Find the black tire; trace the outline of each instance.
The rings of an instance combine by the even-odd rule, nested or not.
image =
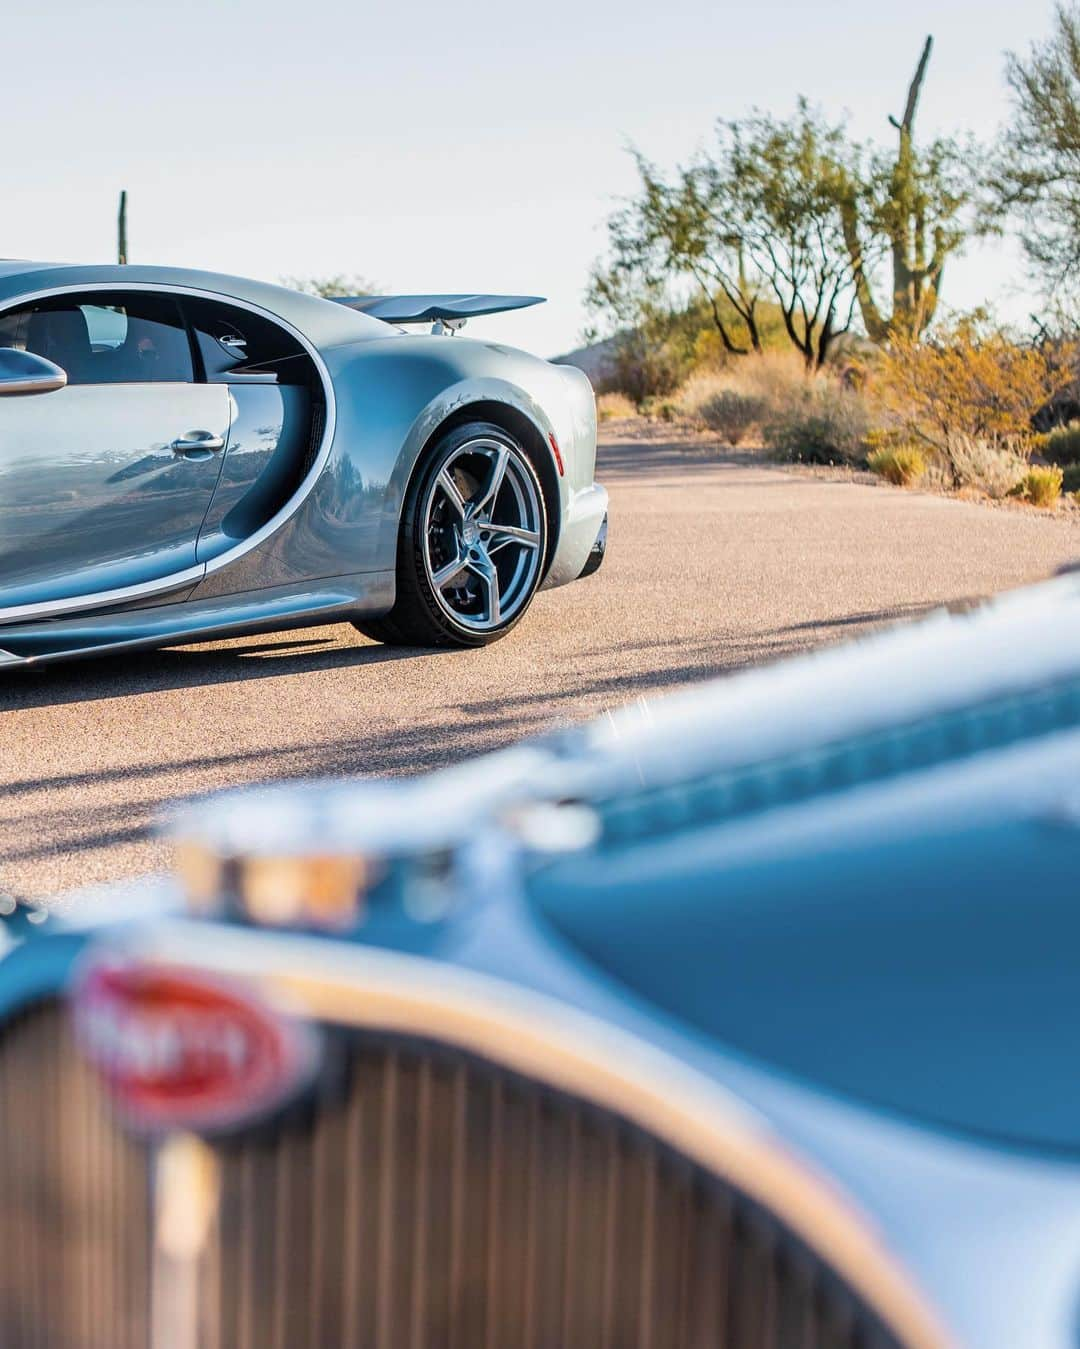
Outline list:
[[[356,628],[365,635],[386,644],[438,647],[478,647],[487,645],[508,633],[524,615],[542,578],[548,527],[542,486],[528,454],[512,435],[492,423],[474,422],[458,426],[438,437],[426,454],[407,491],[398,538],[395,605],[383,618],[355,621]],[[470,483],[469,468],[482,464],[489,455],[494,479],[497,462],[506,464],[490,505],[491,524],[483,524],[483,512],[475,516],[471,529],[480,531],[471,549],[464,539],[467,515],[489,484],[478,482],[475,501],[460,490],[457,507],[439,481],[445,467],[455,486]],[[438,590],[433,582],[435,559],[452,546],[453,552],[444,572],[466,555],[482,557],[487,579],[474,575],[469,562],[462,562],[453,580]],[[513,603],[502,619],[499,566],[511,575]],[[502,520],[503,529],[513,527],[523,538],[495,538],[501,530],[495,514],[512,514],[519,510],[525,526]],[[498,565],[486,551],[507,553]],[[455,513],[462,504],[466,511],[459,516]],[[457,606],[449,597],[462,596]],[[504,461],[499,446],[508,452]]]

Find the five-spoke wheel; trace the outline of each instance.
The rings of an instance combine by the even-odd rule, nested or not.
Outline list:
[[[499,439],[479,437],[451,450],[428,488],[423,505],[425,570],[433,591],[450,618],[478,632],[495,631],[514,618],[531,597],[542,560],[542,499],[533,469],[523,453]]]
[[[430,644],[482,645],[503,634],[525,611],[541,578],[547,543],[547,522],[543,495],[536,471],[522,447],[498,426],[477,423],[456,428],[440,440],[410,492],[403,519],[395,608],[386,619],[362,626],[362,630],[383,640]]]

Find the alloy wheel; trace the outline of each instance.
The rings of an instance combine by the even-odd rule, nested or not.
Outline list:
[[[533,470],[520,451],[497,439],[482,437],[453,448],[429,484],[423,505],[423,550],[426,575],[438,603],[453,621],[476,632],[490,632],[510,623],[529,601],[544,555],[544,512]]]

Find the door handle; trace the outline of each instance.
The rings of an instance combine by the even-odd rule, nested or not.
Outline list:
[[[224,436],[220,436],[204,431],[195,430],[187,433],[171,442],[170,448],[177,454],[184,454],[194,451],[222,451],[225,446]]]

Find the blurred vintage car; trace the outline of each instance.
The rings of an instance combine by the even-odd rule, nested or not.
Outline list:
[[[1075,1345],[1080,1324],[1080,581],[1077,576],[640,707],[418,781],[278,787],[210,800],[175,818],[176,875],[61,899],[44,915],[9,904],[0,982],[0,1344],[243,1349],[354,1346],[609,1346],[858,1349]]]

